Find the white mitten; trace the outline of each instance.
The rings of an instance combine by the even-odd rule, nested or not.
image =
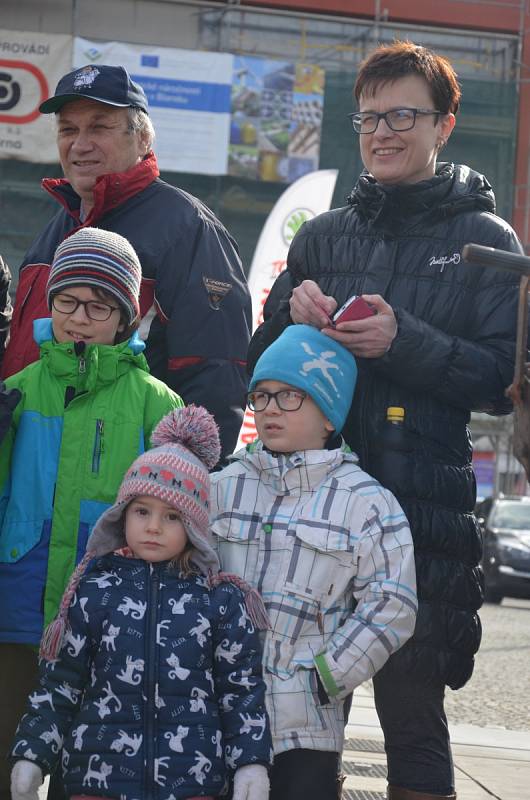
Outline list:
[[[267,769],[261,765],[247,765],[241,767],[235,772],[233,792],[233,800],[268,800],[269,796],[270,787]]]
[[[11,790],[12,800],[38,800],[38,790],[43,781],[43,775],[39,766],[31,761],[25,760],[18,760],[13,767],[11,774]]]

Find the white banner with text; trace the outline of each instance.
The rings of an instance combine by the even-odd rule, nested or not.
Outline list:
[[[172,48],[116,42],[100,43],[76,37],[74,41],[74,67],[80,67],[89,63],[95,64],[120,65],[126,68],[133,79],[142,86],[148,98],[149,110],[156,134],[155,149],[160,169],[172,171],[218,175],[227,173],[233,56],[229,54],[176,49]]]
[[[38,109],[40,103],[52,94],[60,78],[71,69],[72,55],[72,36],[0,29],[0,157],[35,162],[58,162],[53,117],[41,115]]]

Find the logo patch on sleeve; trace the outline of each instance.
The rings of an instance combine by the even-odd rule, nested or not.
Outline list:
[[[223,282],[203,276],[203,282],[207,292],[209,305],[214,310],[219,310],[222,301],[232,288],[232,284],[230,283]]]

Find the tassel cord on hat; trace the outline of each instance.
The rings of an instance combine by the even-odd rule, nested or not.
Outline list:
[[[252,587],[243,579],[239,576],[234,574],[223,572],[214,573],[210,571],[208,577],[209,585],[214,588],[223,582],[232,583],[238,587],[243,593],[245,605],[248,615],[255,627],[259,630],[270,630],[272,627],[262,598],[258,591]]]
[[[68,610],[81,578],[85,572],[88,565],[95,554],[91,551],[87,551],[73,572],[65,590],[60,604],[59,611],[55,619],[48,625],[43,634],[40,645],[39,654],[40,658],[50,662],[57,660],[58,655],[69,633],[68,614]]]

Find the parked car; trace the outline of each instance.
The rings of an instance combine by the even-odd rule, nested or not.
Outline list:
[[[476,512],[483,531],[483,553],[482,564],[485,580],[485,598],[487,602],[498,603],[506,596],[525,598],[530,599],[530,496],[519,496],[513,497],[501,496],[493,500],[489,498],[477,506]]]

